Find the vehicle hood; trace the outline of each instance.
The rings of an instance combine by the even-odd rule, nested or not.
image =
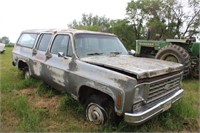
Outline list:
[[[137,76],[137,79],[148,78],[157,76],[170,73],[171,72],[179,71],[183,68],[182,64],[171,62],[164,61],[155,59],[138,57],[135,57],[131,55],[117,55],[113,56],[94,56],[86,57],[79,59],[85,62],[100,66],[113,69],[116,70],[124,71],[124,72],[133,74]]]

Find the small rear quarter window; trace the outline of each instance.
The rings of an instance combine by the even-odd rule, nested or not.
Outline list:
[[[17,43],[17,45],[19,45],[32,48],[36,40],[37,36],[37,34],[31,33],[23,33],[20,37]]]

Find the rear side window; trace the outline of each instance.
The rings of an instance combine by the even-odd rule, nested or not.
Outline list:
[[[41,38],[38,46],[38,50],[42,51],[46,51],[49,43],[50,43],[51,37],[53,35],[49,34],[45,34],[41,35]]]
[[[36,40],[37,36],[37,34],[31,33],[25,33],[21,35],[19,41],[18,39],[17,45],[19,45],[32,48]]]

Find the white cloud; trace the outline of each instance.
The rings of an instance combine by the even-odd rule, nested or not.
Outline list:
[[[67,25],[75,19],[81,20],[80,19],[83,13],[89,14],[90,13],[101,16],[105,16],[112,19],[120,19],[125,18],[126,9],[127,3],[131,0],[3,0],[1,2],[0,13],[1,11],[0,30],[0,37],[4,36],[8,36],[12,42],[15,42],[21,31],[28,29],[47,28],[67,28]]]

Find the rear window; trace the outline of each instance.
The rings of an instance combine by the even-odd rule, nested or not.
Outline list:
[[[17,43],[17,45],[19,45],[32,48],[36,40],[37,36],[37,34],[31,33],[32,34],[28,33],[25,33],[21,35]]]

